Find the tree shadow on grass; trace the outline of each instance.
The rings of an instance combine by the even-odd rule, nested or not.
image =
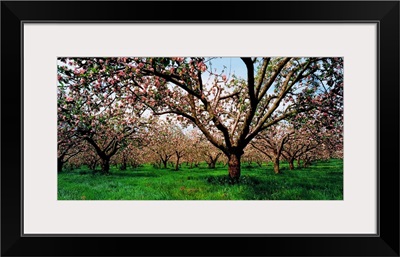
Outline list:
[[[242,199],[249,200],[266,200],[267,196],[271,195],[280,190],[282,185],[275,180],[270,180],[256,177],[248,175],[242,175],[237,182],[232,182],[229,176],[204,176],[203,179],[209,184],[221,186],[237,187],[241,187],[241,192],[238,200]]]
[[[207,183],[217,185],[248,185],[252,186],[253,185],[257,185],[261,183],[261,180],[255,177],[250,176],[246,175],[242,175],[238,180],[233,180],[227,175],[214,175],[212,176],[201,176],[201,179],[204,179]]]
[[[266,174],[266,176],[261,178],[247,175],[242,175],[237,183],[232,183],[228,175],[210,176],[204,176],[201,178],[207,182],[205,183],[222,186],[241,186],[242,188],[240,198],[248,200],[324,200],[328,197],[330,198],[326,200],[336,200],[340,195],[340,191],[343,191],[343,179],[342,174],[338,173],[325,174],[318,178],[313,177],[309,178],[301,176],[299,177],[293,176],[288,169],[288,174],[286,175],[284,171],[282,174],[273,174],[273,172]]]

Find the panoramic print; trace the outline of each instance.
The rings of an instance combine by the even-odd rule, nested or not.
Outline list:
[[[57,78],[58,200],[335,200],[343,200],[343,87],[343,57],[135,57],[61,57],[57,59]]]

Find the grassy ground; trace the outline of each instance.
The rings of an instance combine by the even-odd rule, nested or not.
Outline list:
[[[231,185],[227,179],[227,167],[217,166],[215,170],[208,169],[205,165],[201,167],[190,169],[184,164],[178,172],[172,169],[154,169],[150,164],[133,170],[121,171],[116,168],[111,168],[111,175],[107,176],[93,173],[85,167],[73,171],[60,173],[58,177],[58,200],[65,200],[343,200],[343,160],[331,160],[326,162],[318,162],[308,168],[289,170],[286,164],[282,163],[282,174],[275,175],[270,164],[260,168],[254,164],[251,168],[242,163],[242,176],[239,184]]]

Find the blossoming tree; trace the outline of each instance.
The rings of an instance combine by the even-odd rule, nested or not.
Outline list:
[[[87,61],[70,61],[67,63],[62,58],[58,67],[59,72],[58,77],[58,119],[59,127],[68,127],[74,134],[78,138],[85,141],[90,144],[101,159],[101,171],[105,174],[109,173],[110,165],[110,159],[116,154],[119,149],[125,145],[127,140],[135,136],[141,128],[141,123],[140,119],[144,109],[139,106],[133,106],[129,104],[130,100],[126,98],[121,98],[117,93],[115,88],[109,90],[106,80],[102,81],[96,80],[94,83],[94,72],[79,66]],[[90,59],[86,62],[90,64]]]
[[[117,58],[79,58],[61,59],[62,63],[71,60],[71,64],[59,69],[60,80],[86,85],[98,91],[112,93],[119,99],[127,102],[134,109],[138,102],[143,103],[156,115],[171,114],[184,123],[190,123],[200,129],[209,142],[222,151],[228,159],[228,171],[231,179],[236,182],[241,175],[240,162],[245,148],[258,134],[274,125],[299,113],[305,113],[325,105],[332,91],[344,84],[338,78],[343,70],[343,58],[277,57],[254,58],[248,57],[241,58],[246,71],[246,76],[242,78],[228,72],[224,69],[217,70],[212,68],[213,58],[193,57],[142,57],[119,57]]]

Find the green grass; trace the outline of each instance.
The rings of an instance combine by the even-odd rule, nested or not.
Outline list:
[[[261,168],[255,165],[249,167],[242,163],[242,175],[239,183],[232,186],[227,178],[227,167],[218,166],[213,170],[203,166],[191,169],[184,164],[178,172],[172,169],[154,169],[150,164],[131,170],[121,171],[116,168],[111,168],[111,174],[107,176],[96,174],[84,167],[68,172],[63,172],[58,175],[58,200],[65,200],[343,200],[343,160],[333,160],[315,163],[307,168],[289,170],[286,163],[281,164],[283,174],[273,174],[271,163]]]

